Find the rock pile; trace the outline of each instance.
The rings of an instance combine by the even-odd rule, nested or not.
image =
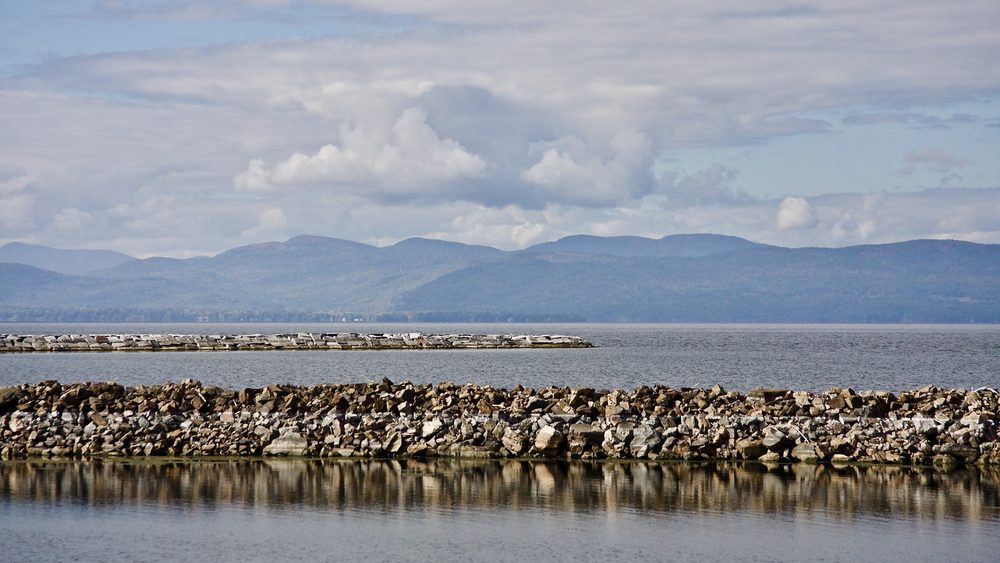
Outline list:
[[[55,380],[0,389],[0,454],[3,458],[46,456],[232,456],[277,455],[332,457],[426,457],[430,456],[612,459],[729,459],[817,463],[858,462],[928,465],[950,468],[969,463],[1000,464],[997,430],[1000,419],[1000,393],[992,389],[960,390],[932,387],[895,393],[834,388],[822,393],[755,388],[746,395],[717,386],[707,389],[642,386],[631,391],[549,387],[501,389],[475,385],[394,383],[385,378],[381,383],[304,386],[271,385],[261,389],[228,390],[189,380],[161,385],[125,387],[115,383],[60,384]]]
[[[486,348],[579,348],[592,347],[591,343],[577,336],[557,335],[497,335],[401,333],[397,334],[364,334],[344,332],[340,333],[315,333],[223,335],[179,335],[175,334],[33,335],[0,334],[0,352],[130,351],[222,351],[245,350],[372,350],[395,349],[463,349]]]

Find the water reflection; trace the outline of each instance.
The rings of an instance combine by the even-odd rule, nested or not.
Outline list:
[[[92,461],[10,462],[0,463],[0,498],[4,502],[84,506],[153,505],[195,512],[213,510],[227,505],[279,510],[406,512],[485,510],[525,510],[558,512],[709,513],[795,514],[823,513],[827,519],[880,518],[931,520],[1000,521],[999,469],[968,470],[946,474],[918,468],[888,467],[831,467],[712,464],[684,464],[429,460],[355,461],[248,460],[185,462]]]

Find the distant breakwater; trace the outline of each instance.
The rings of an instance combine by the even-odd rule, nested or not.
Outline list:
[[[0,457],[189,456],[432,457],[696,460],[729,459],[770,462],[914,464],[948,469],[967,464],[1000,464],[1000,443],[996,437],[1000,415],[1000,393],[994,389],[963,390],[929,387],[897,393],[833,388],[823,393],[759,388],[744,394],[715,386],[709,389],[642,387],[631,390],[599,390],[584,388],[501,389],[475,385],[394,383],[386,379],[379,383],[304,386],[272,385],[259,389],[228,390],[190,380],[160,385],[127,387],[112,382],[64,384],[52,381],[0,388]]]
[[[581,348],[592,347],[591,343],[577,336],[557,335],[518,335],[383,333],[364,334],[349,332],[334,333],[312,333],[216,335],[145,334],[35,335],[0,334],[0,352],[95,352],[209,351],[270,350],[376,350],[399,349],[466,349],[489,348]]]

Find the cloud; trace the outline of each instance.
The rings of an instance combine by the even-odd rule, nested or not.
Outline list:
[[[781,202],[777,213],[776,222],[777,228],[781,230],[785,230],[807,228],[815,226],[817,222],[816,216],[808,200],[802,197],[786,197]]]
[[[919,238],[948,238],[1000,244],[1000,189],[935,188],[918,192],[878,192],[751,200],[679,207],[660,194],[645,198],[636,206],[610,209],[555,205],[539,211],[524,210],[515,206],[491,208],[464,202],[444,205],[415,218],[413,211],[400,208],[363,211],[358,221],[368,220],[378,212],[390,214],[394,223],[418,225],[418,233],[436,238],[496,245],[510,249],[580,233],[604,236],[638,235],[656,238],[675,233],[710,232],[740,236],[757,241],[785,246],[840,246],[894,242]],[[393,240],[391,236],[382,241],[387,243]]]
[[[54,215],[52,222],[52,228],[63,231],[76,231],[84,227],[93,220],[93,216],[89,213],[76,208],[64,208]]]
[[[247,17],[253,15],[260,15],[260,10],[272,7],[285,7],[290,4],[290,0],[245,0],[241,2],[232,0],[216,0],[212,3],[187,0],[162,0],[158,2],[127,0],[97,0],[91,11],[91,17],[120,18],[130,20],[209,20]]]
[[[690,174],[685,174],[674,171],[664,172],[659,179],[661,189],[671,203],[684,206],[711,204],[729,204],[750,201],[752,197],[732,184],[737,177],[739,172],[735,169],[716,164],[706,169]]]
[[[15,194],[24,190],[32,183],[32,179],[28,176],[24,175],[19,175],[17,176],[13,176],[4,180],[0,180],[0,196]]]
[[[404,111],[388,131],[375,131],[363,125],[341,127],[341,145],[326,144],[313,155],[297,153],[268,170],[260,159],[252,160],[245,171],[234,178],[234,185],[239,189],[250,191],[266,191],[285,186],[308,185],[327,185],[353,190],[362,195],[376,196],[395,195],[427,195],[427,191],[438,189],[438,185],[458,179],[483,176],[487,165],[479,156],[468,152],[454,140],[440,138],[426,122],[426,114],[416,107]]]
[[[994,46],[1000,41],[996,1],[905,4],[850,1],[818,7],[772,0],[741,14],[722,2],[666,3],[642,0],[622,5],[441,0],[417,3],[390,0],[218,2],[108,2],[79,21],[109,18],[112,27],[127,19],[135,34],[152,34],[142,50],[129,50],[125,38],[102,54],[55,57],[0,80],[0,171],[0,206],[0,238],[25,237],[51,243],[73,235],[137,255],[209,253],[264,237],[307,232],[370,241],[425,234],[512,247],[577,232],[662,235],[670,232],[725,231],[775,242],[829,244],[957,233],[989,240],[998,227],[982,210],[996,211],[996,192],[877,196],[871,211],[860,201],[871,194],[804,197],[787,204],[741,191],[752,171],[717,154],[750,143],[764,150],[795,143],[794,135],[821,135],[833,160],[847,153],[828,117],[846,115],[842,124],[882,123],[928,129],[974,122],[957,109],[1000,93]],[[946,136],[910,146],[946,146],[944,157],[915,151],[900,164],[918,186],[929,171],[956,186],[958,171],[981,187],[996,187],[996,174],[983,157]],[[166,20],[224,20],[228,34],[210,47],[154,48]],[[342,25],[306,28],[293,38],[282,17],[338,22],[343,15],[372,20],[360,29]],[[676,151],[702,152],[690,160],[665,166],[663,157]],[[819,193],[831,180],[816,176],[802,192]],[[979,123],[995,126],[996,115],[983,110]],[[873,189],[867,185],[835,185],[829,190]],[[858,178],[887,162],[873,158]],[[184,37],[163,40],[162,45],[184,44]],[[976,124],[977,134],[996,130]],[[865,116],[857,108],[881,108]]]
[[[925,128],[948,129],[958,124],[978,123],[983,119],[979,116],[968,114],[957,114],[944,118],[933,115],[909,112],[874,112],[870,113],[854,114],[841,119],[845,125],[875,125],[888,123],[893,124],[908,124],[918,128]]]
[[[31,228],[35,223],[33,217],[35,202],[32,196],[25,194],[18,194],[5,197],[0,197],[0,232],[9,233],[14,233]]]
[[[15,233],[32,228],[35,224],[34,214],[35,208],[35,195],[29,192],[34,180],[29,176],[21,174],[14,174],[0,181],[0,237],[10,233]],[[0,167],[0,173],[9,172],[8,167]]]
[[[912,150],[906,153],[902,159],[903,165],[898,172],[901,176],[909,176],[921,170],[927,170],[940,174],[949,175],[957,168],[965,167],[973,162],[969,159],[959,157],[939,148],[927,148],[918,150]]]
[[[531,152],[542,152],[541,159],[522,172],[521,179],[541,187],[549,194],[549,200],[586,206],[599,206],[612,205],[648,194],[655,186],[650,168],[651,144],[647,136],[639,131],[628,129],[614,134],[607,146],[599,150],[577,138],[562,138],[552,142],[533,144]]]
[[[256,240],[269,237],[280,237],[287,234],[288,220],[284,211],[279,208],[269,208],[260,212],[257,225],[241,232],[241,236]]]

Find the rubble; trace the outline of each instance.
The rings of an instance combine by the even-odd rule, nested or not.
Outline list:
[[[951,468],[969,464],[999,464],[1000,450],[997,433],[1000,416],[1000,393],[992,389],[964,390],[929,387],[897,393],[833,388],[823,393],[783,390],[724,391],[719,385],[710,389],[643,386],[629,391],[560,387],[506,389],[475,385],[394,383],[386,378],[382,382],[305,386],[285,385],[229,390],[193,381],[128,387],[112,382],[62,384],[50,381],[0,388],[0,454],[1,458],[124,456],[256,456],[283,455],[317,457],[488,457],[671,460],[754,460],[768,462],[909,464]]]
[[[363,334],[350,332],[334,333],[309,333],[218,335],[150,334],[31,335],[0,334],[0,352],[54,352],[115,351],[138,352],[167,351],[304,350],[376,350],[399,349],[465,349],[488,348],[583,348],[592,347],[591,343],[577,336],[563,335],[519,335],[388,333]]]

